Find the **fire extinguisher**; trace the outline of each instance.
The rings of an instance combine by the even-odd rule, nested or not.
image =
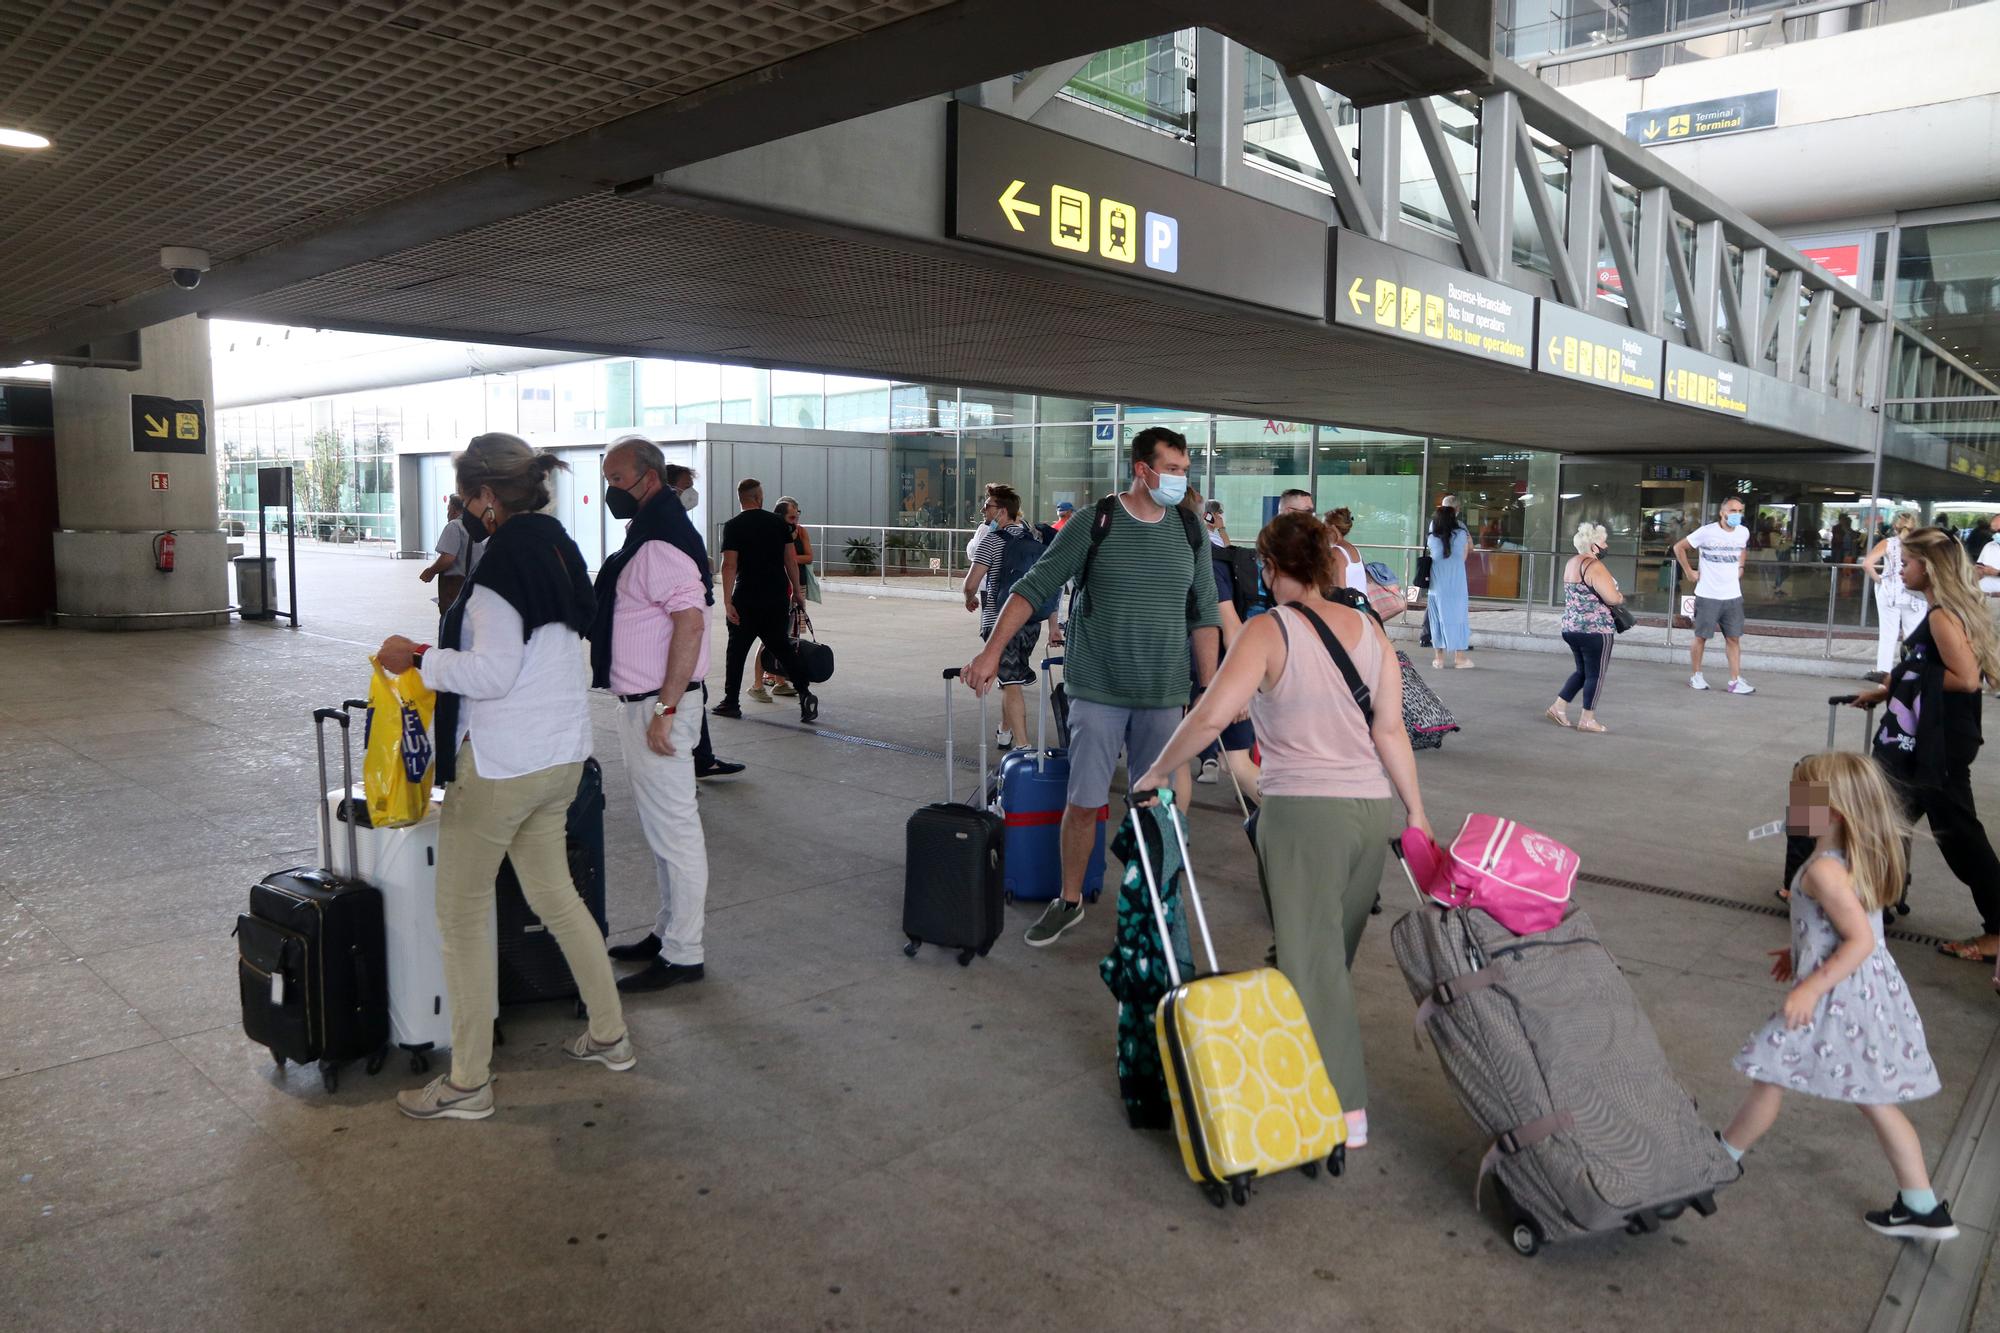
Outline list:
[[[157,535],[153,544],[156,571],[164,572],[173,572],[175,568],[176,548],[176,536],[174,531],[170,530]]]

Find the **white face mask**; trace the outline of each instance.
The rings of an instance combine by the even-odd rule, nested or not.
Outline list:
[[[691,511],[699,504],[699,493],[696,487],[690,486],[679,493],[680,500],[684,508]]]
[[[1149,488],[1150,497],[1157,503],[1166,507],[1177,506],[1187,492],[1188,479],[1185,475],[1157,474],[1158,484]]]

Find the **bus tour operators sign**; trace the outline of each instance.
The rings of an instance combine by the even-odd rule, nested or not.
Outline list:
[[[1327,302],[1334,323],[1526,368],[1530,365],[1534,299],[1525,293],[1347,231],[1334,234],[1333,279]]]

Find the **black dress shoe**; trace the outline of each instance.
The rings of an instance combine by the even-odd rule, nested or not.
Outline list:
[[[622,992],[647,992],[661,990],[680,984],[702,980],[705,967],[701,964],[684,965],[671,963],[655,956],[645,969],[618,980],[617,987]]]
[[[712,715],[732,719],[741,719],[743,715],[739,702],[726,700],[709,710]]]
[[[641,940],[630,943],[612,946],[607,951],[609,957],[615,961],[628,962],[646,961],[657,957],[661,953],[662,943],[660,937],[654,934],[649,934]]]
[[[800,694],[800,719],[802,724],[811,724],[817,721],[819,710],[819,702],[816,696],[809,690],[801,689]]]
[[[706,765],[698,766],[695,773],[697,779],[726,776],[742,772],[747,766],[743,763],[718,760]]]

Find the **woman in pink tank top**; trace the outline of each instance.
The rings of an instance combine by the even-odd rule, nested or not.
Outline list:
[[[1247,709],[1264,752],[1255,850],[1277,942],[1278,966],[1298,991],[1330,1077],[1349,1120],[1350,1148],[1366,1144],[1367,1084],[1350,970],[1379,888],[1389,839],[1397,830],[1391,793],[1403,806],[1407,823],[1429,833],[1408,738],[1402,723],[1400,671],[1385,634],[1372,618],[1320,596],[1333,577],[1326,528],[1308,512],[1277,516],[1258,536],[1257,551],[1277,610],[1249,621],[1231,647],[1213,684],[1182,722],[1153,766],[1134,786],[1143,792],[1170,785],[1171,775]],[[1338,663],[1349,662],[1368,698],[1365,708]]]

